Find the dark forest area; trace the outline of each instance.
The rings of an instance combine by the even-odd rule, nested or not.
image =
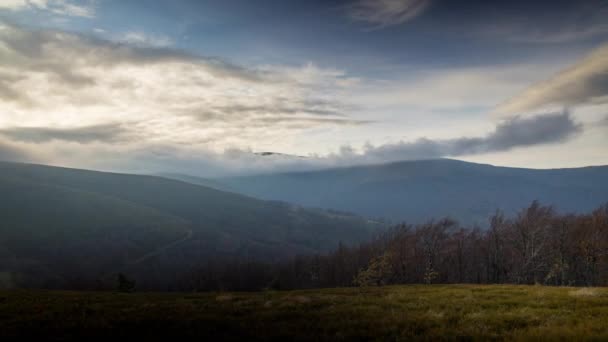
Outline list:
[[[449,218],[434,220],[418,225],[400,224],[379,235],[369,242],[354,247],[342,246],[328,255],[300,256],[288,262],[266,264],[248,261],[211,262],[187,273],[176,283],[176,290],[200,291],[209,290],[243,290],[315,288],[361,286],[377,286],[393,284],[441,284],[464,283],[487,284],[539,284],[559,286],[608,286],[608,204],[586,214],[559,214],[551,207],[535,201],[512,218],[508,218],[499,210],[491,217],[488,230],[464,227]]]
[[[26,260],[19,260],[24,276],[13,278],[13,287],[79,290],[126,291],[249,291],[307,289],[345,287],[364,287],[403,284],[535,284],[555,286],[608,286],[608,203],[588,213],[565,214],[535,201],[512,217],[508,217],[499,209],[489,219],[487,227],[469,227],[449,218],[430,220],[422,224],[401,223],[385,229],[379,229],[372,237],[361,243],[339,243],[332,252],[300,253],[290,257],[260,258],[257,254],[245,255],[247,251],[234,255],[210,255],[206,244],[193,245],[184,238],[131,263],[120,262],[118,249],[105,251],[107,260],[119,260],[100,268],[90,268],[79,256],[86,252],[83,246],[74,245],[64,252],[65,258],[50,259],[47,269],[33,262],[29,267]]]

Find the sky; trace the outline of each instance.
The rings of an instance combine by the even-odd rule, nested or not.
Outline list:
[[[126,172],[177,172],[208,176],[294,170],[444,157],[505,166],[537,168],[558,168],[608,164],[608,0],[557,1],[371,0],[241,0],[0,0],[0,160]],[[273,152],[285,155],[260,156],[258,152]]]

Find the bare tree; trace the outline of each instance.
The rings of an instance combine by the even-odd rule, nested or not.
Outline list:
[[[528,284],[541,282],[540,272],[547,266],[543,254],[547,245],[546,240],[547,233],[549,229],[553,215],[553,208],[540,205],[538,201],[534,201],[528,208],[520,212],[512,226],[512,242],[517,260],[517,271],[515,275],[517,283],[524,283]]]
[[[431,221],[421,226],[417,231],[424,255],[425,259],[424,278],[424,282],[428,284],[432,283],[439,275],[436,268],[443,245],[447,237],[448,229],[456,225],[456,222],[447,218],[441,220],[438,222]]]
[[[505,255],[505,241],[506,229],[508,224],[502,211],[496,210],[495,214],[490,219],[490,226],[487,235],[487,241],[488,249],[487,247],[488,273],[488,281],[494,283],[500,283],[505,280],[506,274]]]

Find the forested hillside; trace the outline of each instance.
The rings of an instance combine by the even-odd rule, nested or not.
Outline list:
[[[499,211],[489,217],[489,229],[483,230],[466,226],[448,218],[431,220],[421,224],[399,224],[369,242],[353,247],[341,246],[333,252],[325,255],[302,256],[278,264],[254,265],[242,263],[212,266],[194,271],[181,285],[185,289],[209,290],[218,288],[249,289],[273,288],[280,289],[316,288],[359,286],[363,287],[399,284],[452,284],[465,283],[488,284],[537,284],[563,286],[608,286],[608,204],[583,215],[558,214],[549,206],[534,202],[509,218]],[[235,270],[240,268],[239,277],[235,277]]]
[[[188,183],[156,177],[107,173],[22,164],[0,163],[0,264],[1,282],[6,286],[19,285],[47,287],[91,288],[113,282],[117,272],[126,272],[141,280],[140,285],[147,283],[168,286],[179,271],[214,260],[235,259],[266,261],[302,254],[326,252],[338,246],[339,241],[350,245],[369,239],[379,224],[347,214],[317,210],[310,210],[286,203],[263,201]]]

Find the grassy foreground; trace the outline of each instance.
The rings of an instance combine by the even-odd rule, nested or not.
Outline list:
[[[281,292],[182,294],[153,294],[143,293],[125,294],[82,292],[0,291],[0,339],[30,336],[53,340],[82,340],[86,337],[108,340],[120,340],[126,336],[157,340],[171,338],[198,337],[216,340],[376,340],[445,339],[457,340],[486,339],[553,339],[574,340],[587,339],[608,340],[608,288],[565,288],[534,286],[487,286],[453,285],[449,286],[397,286],[363,289],[333,289]]]

